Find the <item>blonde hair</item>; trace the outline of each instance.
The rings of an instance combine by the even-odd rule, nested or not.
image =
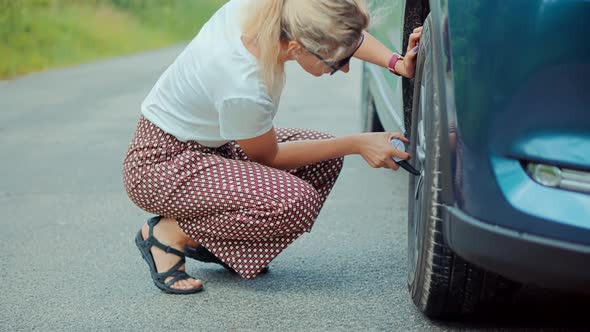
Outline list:
[[[361,34],[369,26],[369,16],[365,0],[253,0],[254,8],[248,8],[250,13],[246,15],[241,28],[258,48],[259,52],[259,61],[263,79],[271,96],[276,97],[280,92],[284,83],[284,67],[280,60],[281,48],[281,42],[295,40],[302,44],[305,48],[317,54],[321,54],[328,62],[345,56],[347,51],[358,42]]]

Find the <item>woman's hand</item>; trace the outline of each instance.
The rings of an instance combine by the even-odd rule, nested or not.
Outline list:
[[[364,133],[359,135],[359,153],[367,162],[372,168],[389,168],[396,171],[399,167],[392,159],[394,156],[405,160],[409,160],[410,156],[408,153],[400,151],[392,147],[391,142],[391,138],[398,138],[407,144],[408,140],[400,133],[379,132],[381,133]]]
[[[417,61],[418,47],[420,40],[422,32],[422,27],[417,27],[419,28],[414,29],[412,34],[410,34],[409,39],[408,47],[405,55],[403,61],[401,61],[403,66],[400,74],[405,77],[409,78],[413,78],[415,74],[416,65]]]

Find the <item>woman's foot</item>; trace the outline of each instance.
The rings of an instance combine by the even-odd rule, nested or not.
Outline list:
[[[162,243],[180,251],[184,253],[184,246],[192,239],[183,232],[174,219],[166,219],[162,218],[154,227],[154,237]],[[179,262],[179,257],[173,254],[169,254],[154,245],[150,250],[154,260],[158,272],[167,271]],[[189,278],[190,279],[180,280],[169,286],[174,289],[185,290],[196,289],[202,287],[202,281]],[[149,234],[149,228],[146,222],[142,227],[141,232],[144,240],[148,238]],[[174,278],[171,276],[164,281],[167,282]],[[185,271],[184,265],[177,270]]]

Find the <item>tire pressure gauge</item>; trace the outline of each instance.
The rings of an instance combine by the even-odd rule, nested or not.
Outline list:
[[[414,175],[420,175],[420,172],[419,172],[411,165],[405,160],[396,157],[392,157],[392,158],[399,166],[403,168],[410,173]],[[394,138],[391,141],[392,146],[396,149],[403,152],[406,152],[406,147],[404,143],[400,139]]]

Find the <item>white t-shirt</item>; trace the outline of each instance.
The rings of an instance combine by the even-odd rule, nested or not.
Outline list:
[[[181,141],[194,140],[208,147],[218,147],[232,140],[252,138],[268,132],[273,126],[272,122],[277,110],[278,100],[273,101],[261,79],[257,60],[247,49],[241,41],[241,19],[238,14],[248,8],[244,5],[248,0],[231,0],[218,10],[202,28],[197,35],[161,76],[142,104],[142,115],[164,131],[174,136]]]

